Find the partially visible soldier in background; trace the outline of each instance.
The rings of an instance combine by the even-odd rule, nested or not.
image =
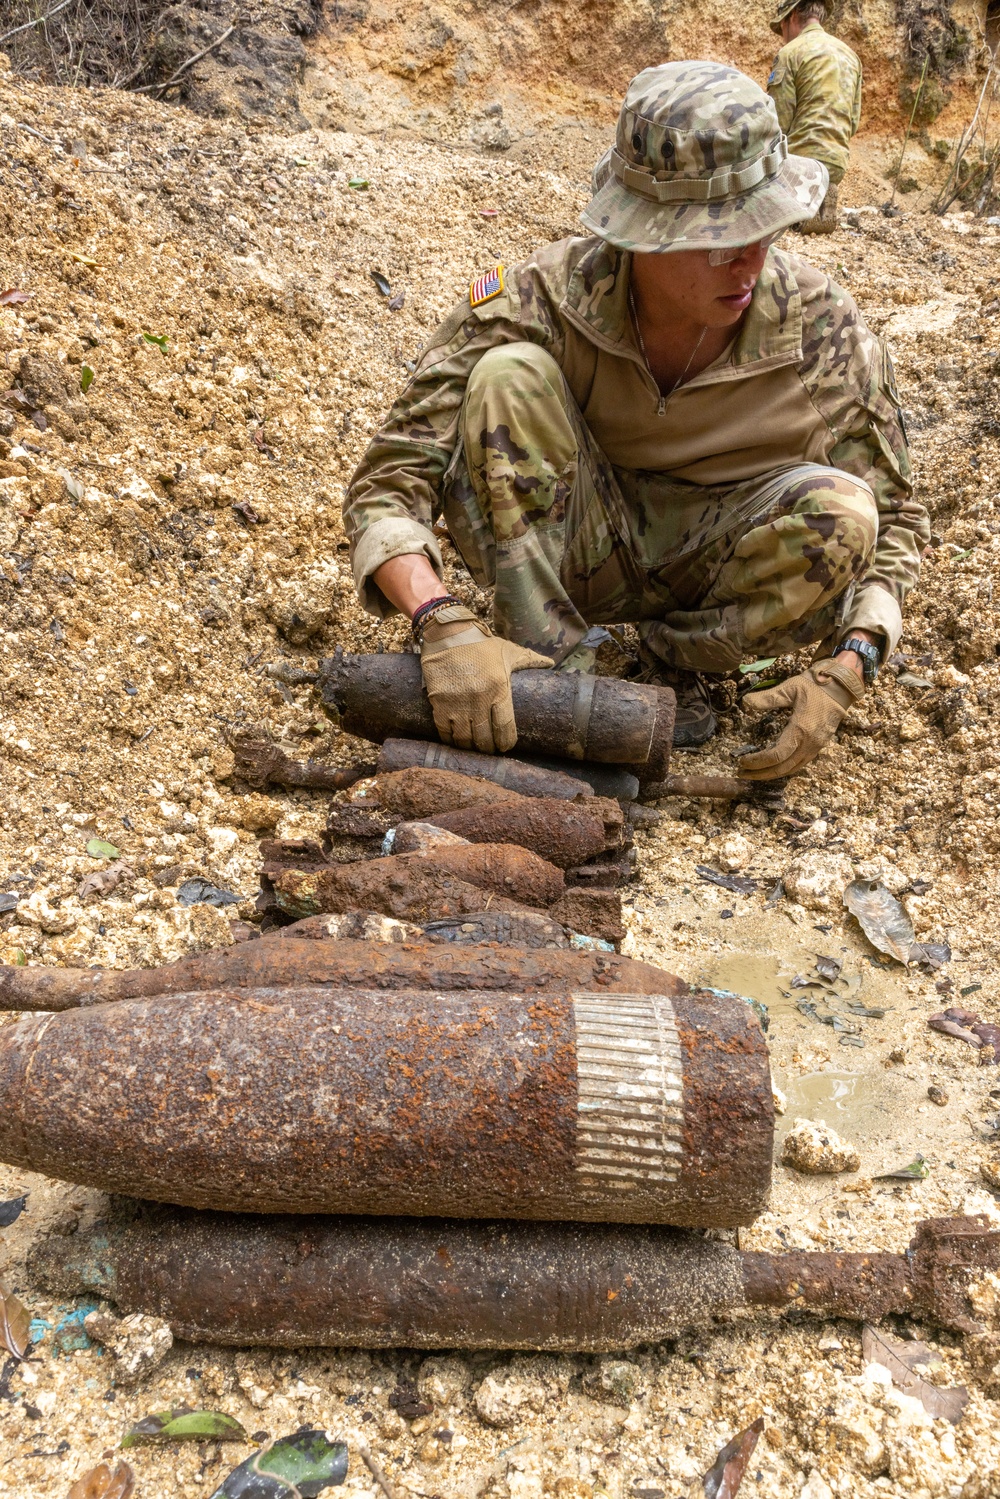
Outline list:
[[[788,138],[788,152],[821,161],[828,169],[831,184],[817,216],[797,226],[801,233],[831,233],[837,226],[838,187],[849,161],[849,144],[860,123],[862,75],[861,62],[850,47],[824,30],[821,23],[826,16],[825,0],[783,0],[770,27],[783,40],[766,87],[775,104],[780,124]]]

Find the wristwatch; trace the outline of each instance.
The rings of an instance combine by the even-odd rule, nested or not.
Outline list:
[[[854,651],[860,658],[862,663],[863,675],[866,686],[871,687],[876,680],[881,663],[881,652],[876,646],[867,641],[855,636],[850,636],[839,645],[834,652],[835,657],[845,651]]]

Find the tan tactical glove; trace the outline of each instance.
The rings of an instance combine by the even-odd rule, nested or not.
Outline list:
[[[437,611],[423,628],[420,654],[423,678],[433,712],[436,728],[443,742],[489,754],[511,750],[517,739],[510,685],[511,671],[527,668],[551,668],[551,659],[494,635],[463,605],[450,605]]]
[[[739,775],[749,780],[770,780],[787,776],[807,765],[832,738],[849,708],[864,695],[864,681],[846,662],[833,658],[826,658],[812,664],[808,669],[774,688],[748,695],[742,702],[743,711],[755,716],[784,708],[791,709],[789,720],[775,743],[769,748],[743,757],[738,764]]]

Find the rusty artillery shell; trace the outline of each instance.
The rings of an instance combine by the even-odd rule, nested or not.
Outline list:
[[[511,687],[519,751],[523,754],[555,755],[570,760],[630,765],[641,780],[660,781],[668,773],[676,702],[671,689],[572,672],[526,670],[513,673]],[[432,713],[422,682],[419,658],[412,654],[351,655],[338,650],[334,657],[321,661],[318,682],[324,702],[336,708],[346,732],[380,743],[391,737],[438,740]]]
[[[589,783],[559,771],[544,769],[515,758],[485,755],[478,752],[458,750],[438,743],[389,737],[382,745],[378,753],[377,770],[379,774],[410,768],[426,768],[443,769],[490,781],[523,795],[571,800],[582,794],[589,795],[592,789]]]
[[[165,1318],[178,1338],[226,1345],[499,1348],[586,1352],[625,1350],[706,1327],[721,1314],[794,1301],[824,1314],[873,1321],[889,1313],[916,1313],[957,1332],[979,1332],[969,1289],[985,1270],[1000,1267],[1000,1234],[990,1232],[983,1217],[927,1220],[919,1225],[907,1254],[741,1254],[729,1245],[678,1229],[580,1224],[360,1218],[271,1217],[196,1212],[120,1201],[113,1219],[85,1233],[43,1240],[30,1251],[29,1276],[57,1296],[97,1293],[116,1302],[121,1311]],[[788,1294],[775,1299],[770,1290],[787,1285]]]
[[[564,870],[583,863],[621,844],[623,819],[617,803],[612,804],[618,814],[618,828],[607,828],[600,806],[542,798],[522,798],[514,802],[435,813],[428,820],[437,826],[475,843],[508,842],[528,849]]]
[[[766,1044],[748,1004],[699,992],[621,994],[567,987],[549,992],[386,990],[331,987],[246,990],[236,1005],[228,992],[208,991],[134,1000],[20,1019],[0,1030],[0,1161],[103,1190],[216,1210],[565,1219],[729,1227],[751,1222],[766,1202],[771,1168],[773,1106]],[[551,962],[568,953],[534,954]]]
[[[597,940],[569,932],[560,924],[537,912],[500,912],[489,910],[427,922],[421,926],[378,916],[373,913],[354,912],[349,915],[315,916],[303,919],[268,933],[268,937],[317,940],[362,939],[471,945],[496,944],[517,948],[534,949],[575,947],[580,950],[590,949]],[[388,930],[376,933],[370,929],[375,922],[394,922]],[[28,1009],[38,1007],[26,1004],[18,1007]],[[0,967],[0,983],[4,971]]]
[[[524,799],[516,792],[499,784],[447,769],[405,768],[400,770],[380,773],[373,785],[354,801],[343,804],[344,808],[357,812],[368,807],[404,820],[426,820],[435,814],[472,807],[510,804]]]
[[[364,909],[412,920],[428,920],[456,913],[436,908],[439,892],[450,894],[457,885],[480,892],[472,909],[482,909],[484,890],[520,905],[550,907],[565,889],[563,872],[527,850],[512,844],[471,844],[437,848],[433,855],[411,854],[327,866],[316,871],[263,866],[273,884],[278,903],[288,914],[301,916]]]
[[[28,1274],[59,1297],[95,1291],[114,1301],[123,1313],[139,1311],[165,1319],[179,1338],[225,1345],[544,1349],[601,1352],[674,1337],[743,1302],[739,1254],[728,1245],[674,1229],[598,1225],[373,1218],[264,1217],[135,1206],[132,1221],[122,1221],[99,1225],[93,1233],[42,1240],[32,1252]]]
[[[283,929],[263,941],[185,958],[161,967],[130,970],[77,970],[0,966],[0,1009],[19,1011],[61,1011],[124,1000],[203,991],[225,991],[236,1005],[245,991],[329,985],[370,989],[503,990],[541,994],[574,988],[676,995],[688,990],[679,978],[650,964],[600,951],[578,950],[548,949],[542,941],[523,947],[491,946],[526,922],[538,922],[545,937],[563,933],[558,925],[541,917],[489,912],[432,925],[425,941],[404,944],[329,939],[321,916]],[[479,945],[451,944],[463,926],[470,926],[469,939],[479,936]],[[319,940],[287,941],[296,936],[315,937]],[[441,946],[434,928],[444,929]]]

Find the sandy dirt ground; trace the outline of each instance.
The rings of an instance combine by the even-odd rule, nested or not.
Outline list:
[[[608,124],[598,112],[577,123],[572,151],[527,139],[515,151],[322,129],[275,136],[110,93],[45,90],[5,73],[0,59],[0,288],[30,291],[30,301],[0,308],[0,382],[25,394],[0,408],[0,889],[19,901],[0,921],[0,963],[142,966],[232,942],[231,918],[253,920],[260,832],[306,837],[322,827],[326,798],[306,792],[242,798],[231,790],[227,726],[262,721],[290,752],[350,764],[364,749],[331,726],[309,693],[267,674],[276,659],[310,663],[336,646],[401,648],[405,630],[362,617],[355,601],[338,509],[344,484],[427,335],[476,272],[572,231]],[[787,243],[837,276],[891,345],[933,536],[896,659],[820,760],[790,786],[785,812],[665,800],[661,825],[640,836],[638,877],[627,889],[628,952],[769,1003],[775,1082],[787,1099],[776,1146],[795,1118],[822,1119],[858,1147],[858,1172],[808,1179],[776,1163],[771,1209],[739,1240],[744,1248],[904,1249],[922,1217],[980,1211],[1000,1228],[990,1122],[1000,1109],[1000,1073],[961,1042],[927,1030],[927,1017],[951,1000],[997,1019],[1000,639],[993,593],[1000,566],[1000,229],[960,213],[932,218],[917,193],[900,197],[901,217],[881,215],[891,142],[866,141],[846,182],[844,225],[829,240]],[[356,1444],[371,1446],[400,1496],[680,1496],[727,1440],[761,1414],[766,1428],[741,1490],[749,1496],[984,1496],[1000,1459],[1000,1418],[955,1338],[910,1321],[941,1358],[937,1380],[972,1390],[955,1427],[864,1371],[858,1326],[785,1315],[740,1320],[619,1358],[229,1351],[178,1345],[136,1391],[124,1390],[98,1345],[60,1354],[51,1327],[68,1314],[31,1284],[25,1262],[31,1243],[102,1211],[97,1194],[0,1167],[0,1200],[30,1191],[27,1211],[0,1235],[0,1275],[40,1322],[34,1359],[0,1373],[0,1494],[60,1497],[143,1414],[183,1401],[231,1412],[253,1434],[323,1424],[353,1447],[345,1496],[376,1494]],[[951,943],[952,962],[934,975],[880,962],[840,903],[847,881],[875,874],[903,899],[921,939]],[[251,1447],[135,1448],[139,1496],[208,1495]],[[792,982],[820,953],[843,962],[844,991],[885,1013],[839,1033],[796,1008]],[[719,690],[722,734],[680,768],[727,771],[746,734],[730,683]],[[86,854],[94,836],[118,847],[129,869],[113,892],[80,897],[81,882],[109,862]],[[239,893],[239,907],[179,906],[177,887],[198,874]],[[433,1412],[408,1423],[388,1403],[400,1379],[413,1381]],[[743,895],[701,881],[698,864],[757,879]],[[914,1182],[872,1180],[921,1153],[931,1170]],[[486,603],[448,552],[453,590],[479,607]],[[371,276],[377,270],[406,301],[394,312]],[[936,165],[915,146],[910,170],[926,182]]]

